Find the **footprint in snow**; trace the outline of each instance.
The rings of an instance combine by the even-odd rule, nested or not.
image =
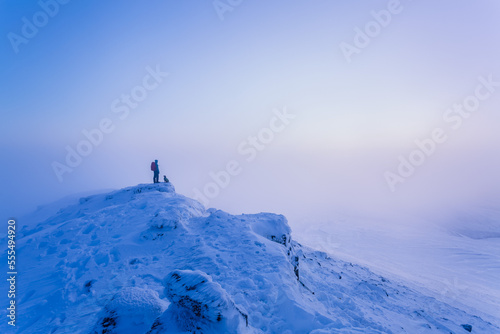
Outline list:
[[[55,254],[57,252],[57,248],[58,247],[53,246],[49,247],[46,254],[48,255]]]
[[[89,246],[96,246],[100,244],[100,240],[96,239],[97,240],[94,240],[87,244]]]
[[[82,232],[84,234],[89,234],[96,226],[95,224],[91,224],[87,226]]]
[[[94,256],[94,260],[97,265],[99,266],[103,265],[102,266],[106,267],[109,263],[109,255],[104,253],[98,253],[98,254]]]
[[[112,260],[115,262],[117,262],[121,260],[121,256],[119,251],[117,250],[119,249],[113,248],[110,252]]]

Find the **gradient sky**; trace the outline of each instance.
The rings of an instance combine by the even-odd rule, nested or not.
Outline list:
[[[339,207],[382,211],[402,207],[416,208],[467,203],[499,193],[500,86],[457,131],[442,121],[446,110],[475,92],[479,77],[491,75],[500,81],[500,46],[498,42],[500,5],[497,0],[461,1],[400,1],[401,11],[348,63],[340,49],[341,42],[353,44],[355,30],[374,20],[372,13],[387,9],[389,1],[243,1],[220,19],[212,1],[74,1],[59,5],[58,12],[15,52],[8,36],[21,35],[25,17],[30,23],[42,9],[38,1],[0,0],[1,159],[3,191],[0,196],[2,218],[14,217],[65,195],[92,190],[118,188],[151,181],[150,161],[158,158],[162,172],[170,178],[178,192],[193,197],[195,188],[202,189],[210,180],[209,172],[223,170],[229,160],[240,161],[242,169],[209,205],[234,213],[268,211],[286,214],[292,225],[326,217]],[[445,128],[449,139],[393,193],[384,180],[384,172],[398,168],[398,155],[408,156],[415,148],[414,140],[428,138],[435,127]],[[67,145],[73,148],[85,138],[81,131],[97,128],[104,117],[113,120],[114,130],[70,173],[60,183],[51,166],[54,161],[64,163]],[[267,127],[275,109],[285,108],[297,117],[249,163],[236,149],[246,138]],[[111,103],[141,84],[148,67],[170,73],[123,121],[112,110]]]

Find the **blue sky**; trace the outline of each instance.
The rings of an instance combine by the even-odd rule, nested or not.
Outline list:
[[[353,44],[357,27],[364,31],[366,24],[374,20],[373,12],[387,11],[391,1],[366,1],[354,4],[344,1],[242,1],[220,17],[211,1],[150,1],[143,3],[128,1],[72,1],[62,4],[52,1],[0,1],[0,52],[2,164],[2,216],[8,218],[65,195],[88,190],[116,188],[152,181],[148,164],[156,158],[179,192],[189,196],[212,181],[208,173],[223,170],[229,161],[238,160],[243,169],[209,204],[232,212],[279,211],[298,222],[318,212],[327,213],[337,206],[371,207],[424,206],[473,201],[498,190],[498,112],[500,89],[489,96],[458,130],[450,130],[442,120],[446,109],[474,93],[480,76],[500,79],[499,6],[498,1],[399,1],[399,11],[348,63],[340,48],[342,42]],[[449,139],[393,193],[389,189],[383,173],[397,169],[399,155],[408,156],[415,148],[414,140],[427,138],[435,127],[446,127]],[[53,169],[54,161],[64,164],[68,146],[74,149],[85,137],[81,131],[96,129],[104,118],[113,121],[113,132],[104,135],[101,143],[60,181]],[[285,108],[296,117],[249,163],[236,147],[269,125],[274,109]],[[169,73],[123,120],[112,110],[112,103],[142,85],[149,68]],[[22,37],[25,21],[43,20],[43,7],[54,11],[26,43],[12,47],[12,33]]]

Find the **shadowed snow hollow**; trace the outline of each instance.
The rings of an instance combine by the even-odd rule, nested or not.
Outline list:
[[[17,333],[282,333],[466,333],[469,328],[476,333],[500,333],[498,318],[486,319],[463,311],[412,290],[390,278],[377,276],[363,267],[342,261],[294,242],[286,219],[280,215],[265,213],[237,216],[213,209],[206,210],[200,203],[176,193],[172,184],[146,184],[81,199],[78,204],[68,206],[49,218],[28,224],[17,233],[18,260]],[[5,320],[0,326],[0,333],[15,333]],[[0,288],[7,292],[7,283],[2,282]],[[7,313],[4,307],[0,314],[5,319]],[[7,261],[4,253],[1,261]]]

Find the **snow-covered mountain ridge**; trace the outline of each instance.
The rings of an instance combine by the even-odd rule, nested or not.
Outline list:
[[[214,209],[205,209],[199,202],[177,194],[172,184],[146,184],[85,198],[32,227],[21,228],[17,236],[18,258],[18,314],[17,333],[314,333],[496,333],[500,333],[498,325],[489,322],[375,274],[363,267],[336,259],[331,255],[303,246],[292,240],[291,231],[284,216],[269,213],[233,215]],[[0,325],[1,333],[14,332],[5,320]],[[3,307],[2,318],[6,318],[7,311]]]

